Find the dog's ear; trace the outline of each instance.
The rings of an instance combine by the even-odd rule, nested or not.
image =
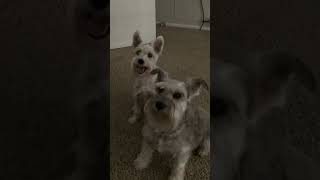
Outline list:
[[[296,57],[286,52],[280,51],[270,51],[272,52],[263,53],[256,58],[255,61],[257,63],[254,70],[255,71],[256,93],[255,99],[266,99],[278,106],[283,106],[286,102],[286,94],[289,81],[293,76],[299,81],[312,93],[317,93],[317,87],[315,77],[311,70],[303,61]],[[260,103],[260,105],[256,105],[254,106],[264,108],[265,103]]]
[[[262,54],[256,60],[258,63],[258,67],[256,68],[257,74],[258,81],[263,83],[267,87],[272,88],[270,89],[275,90],[281,87],[281,85],[288,81],[289,77],[293,75],[299,80],[300,80],[305,87],[312,92],[313,92],[317,89],[316,85],[316,81],[313,73],[307,65],[303,61],[296,57],[286,52],[280,51],[273,51]]]
[[[209,90],[208,83],[207,85],[206,81],[201,78],[191,78],[186,81],[186,86],[188,94],[188,99],[190,100],[194,97],[199,95],[202,88],[207,89],[205,90]]]
[[[138,46],[142,43],[142,38],[141,40],[140,32],[137,30],[133,35],[133,41],[132,46],[136,48]]]
[[[157,78],[157,82],[162,82],[168,79],[169,78],[168,73],[161,68],[155,68],[157,69],[153,69],[150,73],[154,75],[156,74],[158,75]]]
[[[280,107],[284,106],[287,100],[287,96],[288,86],[291,78],[294,77],[303,84],[306,88],[312,92],[316,92],[317,88],[316,85],[316,81],[312,71],[306,64],[298,58],[293,55],[283,51],[268,51],[263,53],[259,52],[250,58],[246,67],[252,74],[248,74],[249,80],[247,84],[248,94],[247,92],[248,110],[249,117],[253,114],[257,115],[257,112],[265,112],[269,110],[274,107]]]
[[[154,40],[153,45],[154,50],[157,54],[161,54],[163,49],[164,44],[164,40],[163,36],[159,36]]]

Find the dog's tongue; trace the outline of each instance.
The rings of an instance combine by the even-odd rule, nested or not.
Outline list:
[[[141,68],[137,68],[139,74],[143,74],[144,73],[146,68],[144,67],[139,67]]]

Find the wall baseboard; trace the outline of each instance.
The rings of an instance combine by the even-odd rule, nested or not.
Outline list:
[[[119,42],[115,42],[117,43],[113,43],[111,44],[110,42],[110,50],[115,49],[117,49],[129,47],[131,46],[131,43],[127,42],[121,42],[123,43]]]
[[[169,27],[173,27],[189,29],[194,29],[199,30],[200,28],[200,24],[199,26],[197,25],[182,24],[176,23],[172,23],[157,21],[156,24],[159,25],[163,24],[164,25]],[[116,49],[123,48],[131,46],[131,43],[127,42],[120,42],[116,43],[110,44],[110,49]],[[202,30],[206,31],[210,31],[210,27],[204,25],[202,28]],[[207,24],[209,23],[204,23]]]
[[[183,24],[175,23],[163,22],[157,21],[157,24],[165,24],[165,26],[171,27],[175,27],[189,29],[195,29],[199,30],[200,29],[200,25],[195,25]],[[209,31],[210,31],[210,27],[204,25],[202,28],[202,30]],[[209,23],[204,23],[207,24]]]

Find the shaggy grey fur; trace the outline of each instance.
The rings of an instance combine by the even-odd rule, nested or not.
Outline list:
[[[238,179],[241,174],[241,179],[250,179],[243,174],[256,170],[258,172],[253,179],[274,179],[271,175],[263,175],[261,171],[268,172],[271,166],[270,164],[275,158],[277,161],[276,165],[282,168],[280,172],[282,179],[318,179],[320,174],[316,175],[319,166],[314,164],[301,154],[285,145],[278,134],[273,134],[271,139],[266,139],[267,135],[264,130],[267,124],[273,120],[262,121],[262,117],[275,108],[281,108],[286,103],[286,93],[290,83],[295,79],[300,80],[305,87],[313,92],[315,89],[315,79],[311,71],[298,59],[283,52],[278,52],[273,51],[246,57],[237,61],[229,60],[214,59],[213,78],[213,86],[211,94],[213,98],[212,114],[213,118],[212,134],[214,145],[213,174],[215,180],[229,180]],[[250,167],[247,167],[246,158],[255,161]]]
[[[147,167],[151,161],[153,152],[157,151],[160,153],[170,153],[175,159],[169,179],[172,180],[183,180],[185,173],[185,167],[193,151],[197,149],[199,154],[203,156],[209,155],[210,149],[210,118],[209,113],[205,111],[201,108],[194,105],[191,100],[197,95],[202,87],[206,89],[208,88],[207,84],[201,78],[193,78],[185,83],[183,82],[171,79],[160,79],[160,82],[155,83],[153,88],[142,92],[137,95],[138,102],[144,105],[144,125],[142,131],[143,138],[142,142],[141,151],[134,162],[134,164],[137,169],[143,169]]]

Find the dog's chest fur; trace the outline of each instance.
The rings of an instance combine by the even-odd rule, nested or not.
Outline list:
[[[154,75],[148,74],[145,75],[136,77],[134,81],[134,88],[133,86],[134,95],[142,88],[146,86],[150,86],[154,84],[155,83],[157,78],[157,74]]]
[[[177,130],[171,133],[158,132],[146,125],[144,125],[143,130],[143,135],[145,139],[151,147],[161,153],[167,153],[174,154],[188,149],[192,150],[198,147],[204,138],[210,134],[209,131],[210,126],[207,126],[207,119],[209,122],[209,118],[204,118],[199,111],[192,112],[194,113],[189,112],[187,117],[177,129]]]

